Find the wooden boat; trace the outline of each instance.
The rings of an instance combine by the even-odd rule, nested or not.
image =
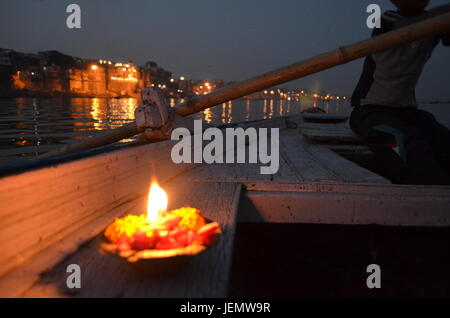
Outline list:
[[[389,226],[447,228],[450,224],[450,188],[429,186],[399,186],[339,155],[331,149],[348,152],[354,147],[355,136],[338,125],[324,129],[308,126],[300,115],[244,124],[240,126],[275,127],[280,129],[280,168],[275,175],[260,175],[259,165],[225,164],[173,164],[169,153],[175,142],[169,141],[125,147],[117,146],[44,159],[26,166],[4,168],[0,182],[0,248],[0,296],[45,297],[221,297],[228,295],[232,259],[255,254],[257,250],[269,255],[281,247],[270,250],[257,235],[256,244],[246,253],[233,255],[233,246],[256,238],[247,233],[235,242],[236,230],[241,223],[264,227],[268,224],[303,224],[368,226],[373,225]],[[98,246],[103,230],[115,217],[134,212],[144,212],[150,177],[156,177],[169,194],[169,208],[191,205],[199,209],[210,219],[219,222],[223,228],[221,239],[209,252],[198,257],[180,274],[167,277],[145,277],[99,253]],[[381,35],[365,41],[358,42],[224,88],[201,97],[195,97],[176,107],[178,115],[186,116],[229,100],[237,98],[399,45],[448,30],[450,26],[450,12]],[[107,144],[138,133],[136,123],[130,123],[92,140],[64,148],[59,153]],[[68,267],[71,263],[79,265],[82,271],[82,288],[71,289],[66,285]],[[443,292],[448,292],[447,281],[439,275],[438,280],[444,281]],[[253,263],[245,275],[257,272]],[[307,237],[306,244],[312,245],[314,238]],[[257,259],[258,268],[265,265]],[[258,283],[266,281],[258,276]],[[356,275],[353,270],[345,275]],[[433,264],[446,264],[439,260]],[[349,144],[340,143],[345,138]],[[294,246],[287,255],[298,248]]]
[[[79,296],[88,297],[144,296],[149,297],[221,297],[227,294],[236,224],[243,222],[255,224],[280,223],[313,224],[326,224],[445,227],[450,225],[450,187],[391,185],[388,180],[345,159],[326,147],[311,140],[313,124],[304,122],[301,115],[243,124],[238,126],[280,127],[280,169],[276,175],[261,175],[257,164],[173,164],[170,158],[171,141],[106,149],[101,152],[68,155],[55,159],[46,159],[20,170],[16,167],[4,170],[0,183],[1,217],[0,296],[51,297]],[[192,263],[181,275],[160,280],[153,278],[141,279],[137,273],[123,268],[123,264],[112,262],[98,253],[98,242],[104,229],[116,216],[143,210],[151,176],[156,176],[168,193],[170,205],[175,207],[193,205],[224,226],[224,235],[216,247],[208,254]],[[83,289],[72,291],[65,286],[67,264],[79,264],[83,270]],[[335,134],[343,133],[335,128]]]

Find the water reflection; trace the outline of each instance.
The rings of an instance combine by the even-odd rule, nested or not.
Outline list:
[[[212,123],[213,117],[213,116],[212,112],[210,108],[203,110],[204,118],[202,119],[208,123]]]
[[[275,100],[271,99],[269,105],[269,113],[267,117],[267,118],[271,119],[273,118],[274,110],[274,101]]]
[[[227,103],[222,103],[222,109],[221,122],[223,123],[227,122],[225,121],[226,115],[226,109]]]
[[[99,103],[99,99],[97,98],[93,98],[92,101],[92,109],[90,113],[91,113],[92,118],[93,118],[97,121],[94,123],[95,129],[100,129],[102,121]]]
[[[108,129],[113,129],[118,127],[133,120],[134,118],[134,112],[138,105],[138,100],[133,98],[115,99],[104,99],[92,98],[90,107],[91,107],[90,113],[94,121],[94,125],[95,129],[99,130]]]
[[[250,114],[250,101],[248,98],[245,102],[245,121],[248,121]]]
[[[261,118],[266,119],[267,119],[267,101],[268,100],[264,99],[263,106],[263,117]]]
[[[134,111],[138,105],[139,101],[133,98],[121,99],[79,98],[17,98],[0,100],[0,164],[11,161],[11,156],[16,159],[36,156],[40,153],[49,151],[63,144],[69,143],[75,140],[84,139],[95,134],[98,130],[113,129],[133,120],[134,116]]]
[[[338,114],[342,115],[350,113],[350,108],[347,102],[333,101],[319,101],[315,100],[305,101],[296,101],[284,99],[277,100],[273,99],[258,100],[242,99],[223,103],[219,105],[205,110],[199,114],[196,114],[191,117],[201,119],[209,123],[224,124],[235,122],[249,121],[261,119],[270,119],[279,116],[284,116],[297,114],[306,109],[312,107],[319,107],[324,109],[330,114]]]
[[[227,117],[226,121],[227,123],[231,123],[233,118],[232,115],[232,107],[233,109],[232,105],[233,105],[232,101],[229,101],[227,104]]]
[[[102,130],[116,128],[133,120],[135,109],[141,104],[139,100],[131,98],[115,99],[93,98],[17,98],[0,100],[0,165],[6,163],[37,156],[37,154],[49,151],[68,143],[94,135]],[[258,100],[241,99],[227,102],[190,116],[212,124],[224,124],[234,122],[250,121],[296,114],[309,107],[321,107],[331,114],[338,113],[342,114],[349,112],[348,104],[343,101],[312,101],[276,100],[272,99]],[[185,101],[171,98],[168,102],[171,107]]]

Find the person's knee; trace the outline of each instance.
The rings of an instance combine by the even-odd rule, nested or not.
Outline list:
[[[417,110],[417,112],[421,119],[426,122],[436,122],[436,119],[434,115],[429,112],[422,110]]]

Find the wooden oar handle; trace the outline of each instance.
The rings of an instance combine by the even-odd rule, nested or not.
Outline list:
[[[269,72],[242,82],[230,85],[206,95],[194,97],[175,107],[175,111],[180,115],[185,116],[202,111],[207,108],[238,98],[308,75],[378,52],[423,38],[450,30],[450,12],[435,17],[385,33],[370,39],[351,44],[282,68]],[[68,153],[105,145],[130,137],[138,133],[137,127],[134,122],[76,143],[71,144],[57,150],[44,154],[41,158]]]

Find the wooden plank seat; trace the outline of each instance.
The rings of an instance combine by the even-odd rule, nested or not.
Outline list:
[[[348,125],[348,123],[310,123],[302,121],[297,122],[299,128],[306,137],[312,141],[329,142],[350,143],[361,144],[364,142],[356,135],[355,135]]]
[[[348,125],[348,122],[335,124],[329,123],[313,123],[305,122],[300,119],[295,122],[303,135],[312,142],[322,145],[335,152],[341,154],[357,154],[370,155],[373,153],[359,136],[355,135]]]

